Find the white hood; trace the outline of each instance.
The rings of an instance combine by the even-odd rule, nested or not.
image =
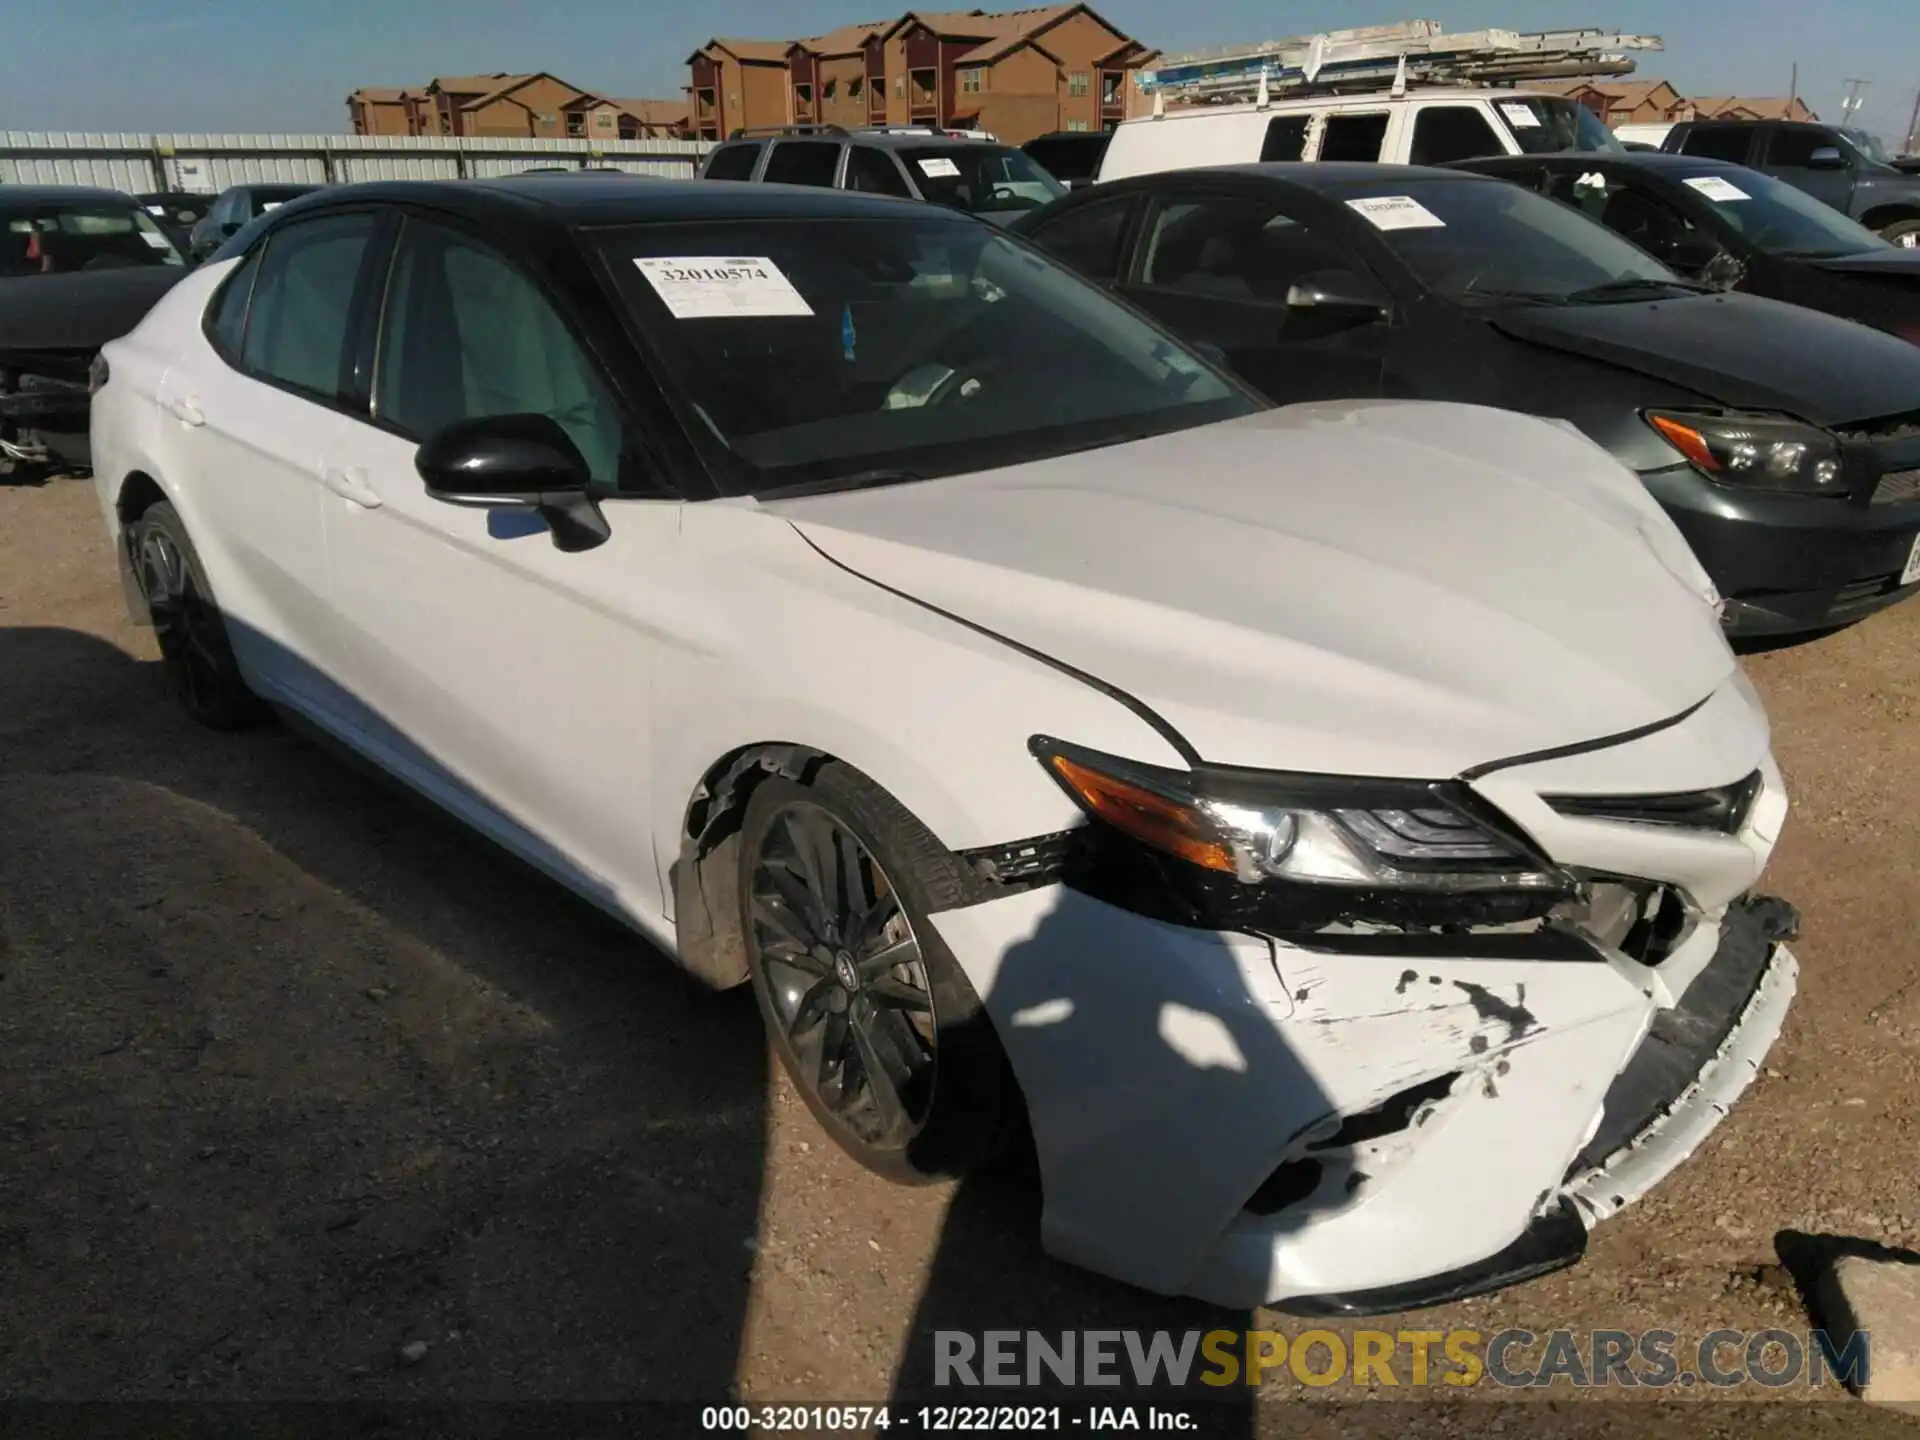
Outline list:
[[[1012,639],[1128,692],[1167,719],[1207,761],[1260,768],[1438,778],[1490,761],[1608,736],[1667,719],[1711,694],[1735,668],[1689,553],[1634,477],[1589,442],[1543,421],[1478,407],[1402,402],[1333,402],[1286,408],[1175,435],[990,472],[771,504],[821,550],[855,572]]]

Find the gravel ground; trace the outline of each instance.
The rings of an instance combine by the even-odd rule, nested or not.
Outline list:
[[[864,1174],[825,1141],[768,1061],[748,995],[706,996],[641,943],[456,826],[282,729],[223,737],[198,730],[166,703],[150,634],[126,623],[89,485],[0,486],[0,1290],[0,1396],[18,1399],[497,1401],[534,1400],[875,1401],[926,1382],[933,1328],[1303,1328],[1285,1317],[1232,1315],[1144,1295],[1048,1261],[1038,1252],[1033,1189],[1016,1178],[903,1191]],[[1920,604],[1746,663],[1767,698],[1795,808],[1765,885],[1802,908],[1802,992],[1768,1070],[1701,1153],[1648,1199],[1600,1229],[1582,1266],[1506,1292],[1369,1328],[1789,1330],[1810,1325],[1790,1265],[1833,1237],[1920,1247],[1920,1195],[1914,1187],[1920,1060],[1920,725]],[[1745,1389],[1654,1409],[1615,1389],[1486,1407],[1487,1392],[1341,1409],[1290,1379],[1209,1418],[1222,1434],[1920,1434],[1920,1425],[1848,1401],[1838,1386]]]

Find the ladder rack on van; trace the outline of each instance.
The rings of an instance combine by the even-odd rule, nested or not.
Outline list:
[[[1524,32],[1496,29],[1446,34],[1435,20],[1416,20],[1166,56],[1155,67],[1137,72],[1140,90],[1156,96],[1156,110],[1169,99],[1185,103],[1220,103],[1258,98],[1392,88],[1398,94],[1409,84],[1491,84],[1631,73],[1636,63],[1625,51],[1664,49],[1661,37],[1591,29]]]

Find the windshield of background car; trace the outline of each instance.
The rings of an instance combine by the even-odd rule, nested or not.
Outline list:
[[[281,204],[309,193],[317,187],[307,185],[261,185],[248,187],[254,215],[259,215],[278,208]]]
[[[1024,153],[1010,148],[975,144],[942,146],[936,145],[903,147],[898,151],[926,200],[977,215],[1035,209],[1067,193],[1066,187]]]
[[[1717,214],[1760,251],[1802,258],[1824,258],[1894,248],[1878,235],[1797,188],[1745,168],[1722,175],[1688,177],[1682,181],[1712,203]]]
[[[1854,128],[1842,128],[1839,133],[1843,136],[1867,159],[1882,166],[1892,166],[1892,159],[1878,138],[1869,132]]]
[[[1502,182],[1406,180],[1366,184],[1354,183],[1329,191],[1379,231],[1381,240],[1432,292],[1468,304],[1520,299],[1555,302],[1604,286],[1621,288],[1603,298],[1635,298],[1622,282],[1642,282],[1656,293],[1660,284],[1685,285],[1666,266],[1577,210],[1522,187]]]
[[[997,230],[921,210],[926,218],[831,218],[655,225],[602,232],[599,243],[620,294],[656,356],[658,369],[730,493],[757,493],[800,485],[881,483],[996,468],[1211,423],[1266,408],[1260,401],[1101,290]]]
[[[1530,154],[1573,152],[1624,152],[1624,147],[1603,122],[1586,107],[1571,99],[1526,95],[1507,98],[1494,95],[1495,106],[1522,152]]]
[[[185,265],[185,260],[166,233],[144,210],[132,205],[44,205],[9,204],[0,196],[0,278],[154,265]]]

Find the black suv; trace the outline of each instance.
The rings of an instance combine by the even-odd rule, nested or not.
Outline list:
[[[1711,120],[1676,123],[1662,144],[1663,151],[1744,165],[1787,182],[1874,230],[1893,243],[1909,248],[1920,246],[1920,176],[1897,169],[1879,142],[1864,131],[1808,122]]]
[[[778,183],[841,189],[936,203],[1000,224],[1066,194],[1066,187],[1021,151],[1001,143],[962,137],[931,128],[889,127],[854,129],[828,125],[783,127],[771,132],[739,131],[709,153],[700,171],[700,179]]]

